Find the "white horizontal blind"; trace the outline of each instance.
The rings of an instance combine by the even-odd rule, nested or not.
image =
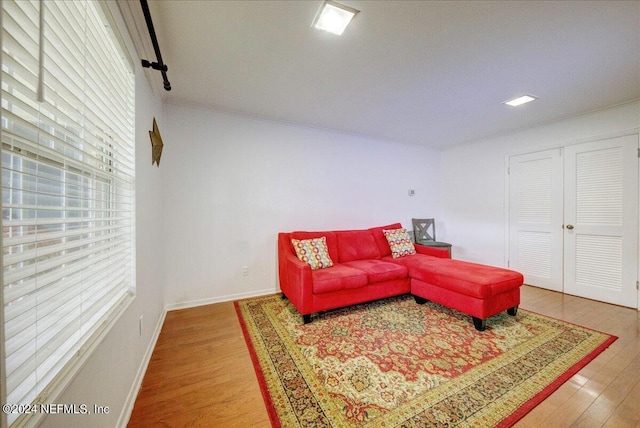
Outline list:
[[[51,387],[86,350],[86,345],[114,316],[123,299],[127,299],[135,290],[134,171],[134,77],[132,67],[99,1],[2,1],[2,220],[4,329],[6,402],[20,404],[46,401]],[[44,12],[43,102],[38,102],[37,92],[41,74],[40,51],[40,7]],[[21,422],[11,413],[7,422]]]

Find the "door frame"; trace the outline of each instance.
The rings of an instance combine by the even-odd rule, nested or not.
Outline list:
[[[503,260],[504,266],[509,267],[510,243],[510,201],[509,188],[510,184],[509,167],[511,157],[521,155],[555,149],[563,149],[568,146],[626,136],[637,136],[640,141],[640,127],[623,131],[615,132],[589,137],[550,144],[545,144],[538,147],[531,147],[520,150],[507,152],[503,155],[503,175],[504,179],[503,186],[504,204],[503,208],[504,218],[504,247]],[[636,308],[640,313],[640,290],[637,286],[636,292],[637,296],[637,304]],[[640,219],[639,217],[638,232],[639,236],[638,243],[638,254],[640,254]],[[640,264],[639,262],[636,280],[640,282]],[[640,211],[640,192],[639,190],[638,201],[638,207]],[[640,166],[639,168],[638,181],[640,190]],[[640,163],[640,156],[638,159]]]

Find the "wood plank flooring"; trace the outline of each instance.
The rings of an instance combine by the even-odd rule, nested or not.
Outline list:
[[[270,423],[252,364],[232,301],[168,313],[129,421],[128,427],[269,427]],[[620,338],[514,426],[521,428],[539,427],[614,428],[640,428],[640,313],[635,310],[602,303],[524,285],[522,289],[521,307],[525,309],[616,335]]]

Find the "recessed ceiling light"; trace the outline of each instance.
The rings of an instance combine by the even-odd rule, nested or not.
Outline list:
[[[348,25],[359,11],[350,7],[338,3],[330,0],[325,0],[313,22],[313,27],[338,35],[342,35]]]
[[[533,101],[537,99],[538,98],[532,95],[528,94],[510,100],[504,101],[503,104],[506,104],[512,106],[517,106]]]

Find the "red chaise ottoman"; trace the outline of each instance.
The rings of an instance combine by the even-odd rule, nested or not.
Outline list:
[[[523,283],[523,274],[512,270],[462,261],[421,255],[398,258],[394,261],[408,267],[411,280],[411,291],[417,303],[423,304],[427,301],[432,301],[468,314],[472,316],[475,328],[480,331],[485,331],[487,318],[506,310],[510,315],[515,316],[520,302],[520,287]]]

